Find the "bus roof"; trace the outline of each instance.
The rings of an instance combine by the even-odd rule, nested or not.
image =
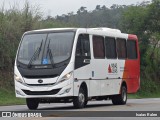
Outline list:
[[[36,33],[50,32],[53,31],[51,32],[56,31],[76,31],[78,29],[76,28],[50,28],[48,29],[41,29],[29,31],[25,32],[25,34]]]
[[[128,36],[128,34],[126,33],[120,33],[122,32],[118,29],[114,29],[105,27],[100,27],[98,28],[56,28],[42,29],[34,30],[25,32],[24,34],[28,34],[43,33],[52,32],[56,32],[65,31],[63,32],[70,31],[74,31],[74,32],[78,30],[79,31],[87,31],[85,32],[91,34],[91,33],[95,34],[95,33],[99,34],[103,34],[107,33],[112,36],[112,35],[115,36]]]
[[[113,32],[117,32],[121,33],[122,32],[118,29],[115,29],[103,27],[98,27],[100,28],[54,28],[44,29],[40,29],[36,30],[28,31],[25,33],[36,32],[42,32],[55,31],[61,31],[68,30],[66,31],[71,30],[71,31],[74,30],[80,29],[93,30],[97,31],[96,30],[98,31],[102,31]]]

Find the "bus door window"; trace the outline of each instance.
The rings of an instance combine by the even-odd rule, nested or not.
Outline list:
[[[89,35],[87,34],[80,34],[78,38],[76,50],[76,56],[75,63],[76,61],[75,68],[78,68],[83,66],[89,63],[90,58],[91,60],[90,52],[90,48]],[[88,62],[85,61],[88,60]]]

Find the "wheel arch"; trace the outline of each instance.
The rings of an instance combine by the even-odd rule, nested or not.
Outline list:
[[[113,95],[112,98],[112,103],[115,105],[122,105],[126,104],[127,100],[127,85],[125,81],[122,81],[119,93],[118,95]],[[123,86],[125,86],[125,90],[124,87]]]
[[[127,89],[127,85],[126,81],[122,81],[121,87],[122,86],[126,86]]]
[[[126,87],[128,93],[127,85],[126,81],[123,80],[121,84],[121,86],[119,92],[120,94],[121,90],[121,87],[124,86]]]

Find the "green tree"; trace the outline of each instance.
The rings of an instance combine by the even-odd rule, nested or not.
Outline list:
[[[151,4],[144,2],[139,5],[133,6],[128,7],[127,11],[124,12],[121,23],[121,27],[124,32],[130,33],[138,35],[140,47],[141,59],[141,74],[142,82],[146,83],[147,86],[148,84],[147,83],[154,82],[158,85],[160,85],[160,75],[159,77],[160,71],[160,46],[160,4],[160,0],[153,0]],[[156,88],[154,87],[148,87],[151,88]],[[143,84],[144,86],[146,85],[145,84]],[[145,89],[145,87],[142,87],[143,88]],[[151,84],[150,84],[151,86],[153,85]]]

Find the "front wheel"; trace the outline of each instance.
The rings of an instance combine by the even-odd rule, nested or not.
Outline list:
[[[75,108],[84,108],[87,103],[87,100],[84,89],[82,88],[80,88],[78,96],[76,96],[73,100],[73,104]]]
[[[39,100],[35,98],[27,98],[26,101],[27,107],[31,110],[36,110],[37,109],[39,104]]]
[[[121,93],[118,95],[113,96],[112,99],[112,103],[115,105],[122,105],[126,104],[127,100],[127,88],[124,84],[121,88]]]

